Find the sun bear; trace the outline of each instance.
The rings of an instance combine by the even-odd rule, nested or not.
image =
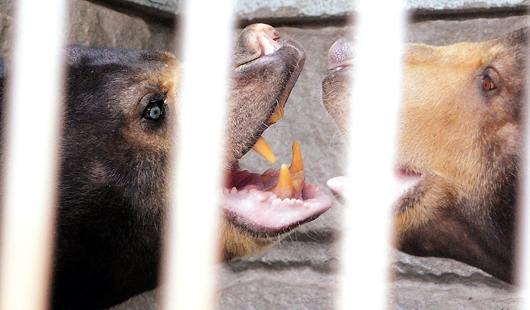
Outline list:
[[[496,39],[475,43],[458,43],[450,46],[436,47],[419,44],[407,44],[404,57],[402,105],[400,115],[395,176],[403,187],[401,193],[394,206],[393,244],[397,249],[413,255],[447,257],[475,266],[506,282],[512,283],[514,279],[514,249],[518,177],[523,138],[521,120],[525,99],[527,37],[528,29],[522,29]],[[353,44],[344,38],[334,44],[328,54],[329,75],[323,80],[323,103],[342,131],[347,135],[348,101],[350,97]],[[344,190],[340,176],[327,183],[336,191]]]
[[[107,308],[128,298],[157,286],[161,244],[168,197],[167,169],[171,153],[179,93],[179,63],[173,55],[163,52],[99,48],[71,47],[64,53],[68,64],[63,118],[64,122],[62,145],[52,297],[52,308],[57,309],[96,309]],[[221,257],[229,259],[262,251],[299,225],[314,219],[331,207],[331,200],[316,187],[305,183],[301,153],[297,144],[293,144],[293,164],[278,171],[269,170],[262,175],[239,170],[238,159],[253,148],[269,157],[267,146],[261,136],[265,129],[282,117],[285,103],[303,67],[305,52],[297,42],[281,38],[273,27],[256,23],[244,29],[238,39],[233,56],[227,126],[226,187],[220,206],[224,214],[220,239],[223,243]]]

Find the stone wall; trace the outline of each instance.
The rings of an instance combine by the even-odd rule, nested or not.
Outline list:
[[[64,32],[67,37],[68,45],[104,46],[121,47],[133,49],[152,49],[172,51],[175,47],[173,42],[175,18],[164,15],[160,16],[155,14],[151,11],[127,5],[120,5],[113,3],[107,3],[91,2],[83,0],[68,0],[68,11],[66,15],[67,27]],[[12,26],[16,1],[9,0],[0,2],[0,57],[8,57],[12,43],[13,31]]]
[[[244,159],[242,165],[258,171],[270,168],[278,169],[280,163],[290,160],[291,144],[293,140],[299,140],[304,157],[307,180],[324,188],[326,179],[343,173],[345,153],[343,139],[322,106],[321,99],[321,80],[327,74],[325,64],[328,49],[334,41],[353,29],[346,22],[356,19],[349,1],[341,0],[321,1],[295,0],[256,1],[238,0],[235,8],[240,27],[255,22],[267,22],[278,28],[281,34],[298,40],[307,50],[305,67],[287,104],[285,117],[264,134],[277,156],[279,164],[271,165],[255,154],[250,152]],[[340,262],[336,241],[340,230],[342,205],[337,200],[332,210],[286,239],[265,254],[219,266],[221,274],[218,309],[333,309],[336,296],[337,268]],[[495,279],[479,270],[448,259],[419,258],[395,252],[391,304],[395,309],[518,309],[517,299],[512,286]],[[177,2],[169,0],[120,0],[98,1],[70,0],[69,27],[65,31],[69,43],[93,46],[112,46],[140,49],[174,50],[179,48],[179,42],[173,43],[174,29],[178,23],[181,10]],[[526,14],[528,0],[475,1],[471,0],[446,0],[430,1],[408,0],[411,18],[407,31],[408,41],[440,45],[461,41],[474,41],[491,38],[528,25]],[[0,6],[0,56],[8,57],[11,44],[12,1],[1,1]],[[146,293],[123,304],[118,309],[156,309],[158,304],[155,291]],[[359,249],[359,255],[370,255],[370,249]]]

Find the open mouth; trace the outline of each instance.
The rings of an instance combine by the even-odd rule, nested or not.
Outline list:
[[[279,170],[267,170],[263,174],[253,173],[246,170],[241,171],[236,163],[226,175],[223,197],[223,209],[228,218],[234,223],[262,238],[285,233],[302,224],[313,220],[330,208],[332,204],[331,199],[315,186],[305,183],[305,179],[301,152],[298,143],[293,142],[293,159],[290,167],[283,163]],[[260,140],[259,144],[264,145],[264,140]]]
[[[422,174],[409,169],[400,169],[395,172],[395,176],[397,183],[397,191],[396,191],[398,198],[409,192],[416,186],[418,185],[421,179]]]
[[[283,164],[279,170],[270,169],[261,174],[253,173],[246,170],[240,170],[238,163],[234,163],[226,174],[222,205],[223,210],[228,218],[235,224],[252,233],[257,237],[269,237],[286,233],[302,224],[313,220],[332,207],[332,200],[317,187],[311,184],[305,183],[305,178],[302,155],[298,142],[294,141],[292,146],[293,152],[291,165]],[[264,139],[260,137],[255,144],[252,149],[261,155],[271,163],[277,162],[274,154]],[[287,99],[292,86],[288,86],[282,95],[279,103],[269,119],[269,125],[273,124],[283,117],[284,111],[283,107]],[[300,72],[294,72],[288,84],[293,86]]]

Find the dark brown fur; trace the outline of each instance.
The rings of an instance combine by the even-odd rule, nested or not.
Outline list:
[[[443,47],[435,47],[418,44],[408,44],[405,56],[403,102],[401,109],[400,136],[396,169],[400,172],[422,174],[418,184],[409,190],[397,201],[394,231],[394,245],[400,250],[415,255],[449,257],[477,267],[507,282],[513,282],[515,214],[516,210],[519,161],[522,141],[521,112],[525,99],[527,30],[520,30],[498,39],[477,43],[461,43]],[[346,128],[347,110],[351,82],[347,69],[333,72],[323,81],[324,103],[343,132]]]

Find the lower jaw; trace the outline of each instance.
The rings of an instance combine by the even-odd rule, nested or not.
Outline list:
[[[239,164],[234,164],[229,172],[227,172],[226,187],[223,191],[223,197],[222,208],[225,214],[232,224],[245,231],[250,235],[261,239],[274,238],[287,233],[302,224],[311,221],[330,208],[332,204],[332,200],[316,187],[305,183],[301,150],[297,142],[293,142],[293,161],[289,168],[285,163],[278,171],[269,169],[262,174],[252,173],[245,171],[239,171]],[[260,154],[269,152],[271,150],[263,150],[265,142],[261,140]]]
[[[223,211],[232,224],[246,231],[252,235],[265,238],[274,237],[286,233],[299,226],[315,219],[330,208],[332,204],[332,200],[328,196],[315,186],[310,184],[304,184],[300,191],[300,199],[292,198],[279,198],[273,193],[259,190],[255,188],[238,190],[235,187],[230,190],[224,189],[222,207]]]

